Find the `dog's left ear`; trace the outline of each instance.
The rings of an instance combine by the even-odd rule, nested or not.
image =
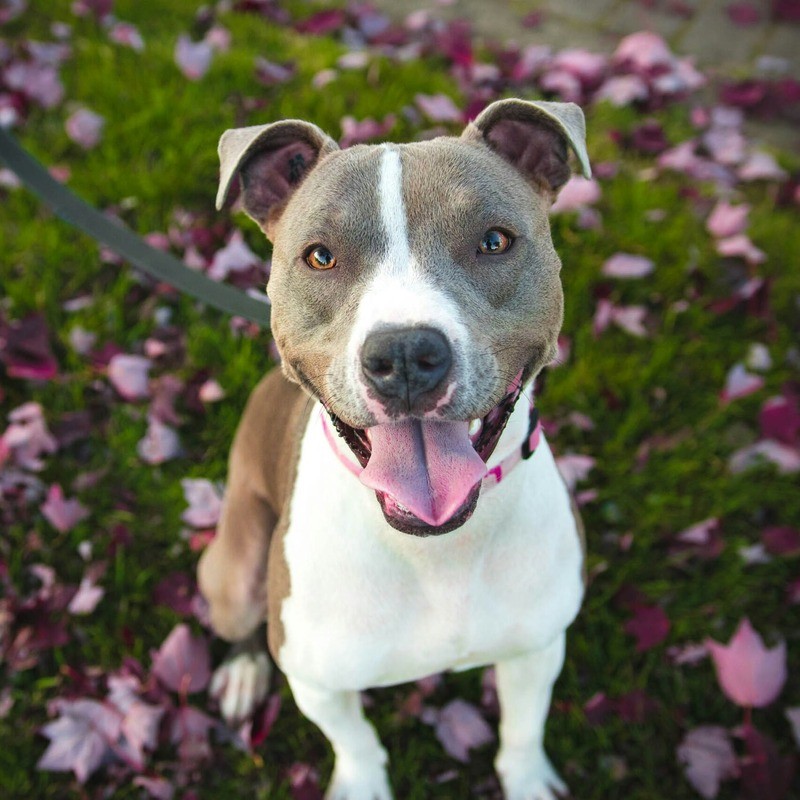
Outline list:
[[[491,104],[463,131],[462,138],[483,141],[514,166],[530,181],[555,196],[558,190],[569,179],[568,148],[573,149],[585,178],[591,177],[591,169],[586,149],[584,116],[580,107],[572,103],[538,101],[532,102],[515,99],[505,99]]]

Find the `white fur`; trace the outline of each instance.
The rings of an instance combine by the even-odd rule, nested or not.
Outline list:
[[[385,144],[379,178],[380,213],[387,240],[387,250],[372,279],[361,297],[347,346],[348,385],[361,387],[361,400],[376,417],[378,422],[385,421],[381,405],[371,402],[367,394],[361,371],[360,352],[365,340],[371,332],[388,325],[429,325],[441,331],[445,335],[454,351],[456,363],[461,365],[459,380],[468,385],[471,377],[468,357],[468,330],[462,319],[462,312],[453,300],[430,284],[419,271],[408,238],[405,206],[402,189],[402,165],[398,150]],[[449,397],[456,391],[458,382],[454,382],[449,391]]]
[[[385,522],[373,492],[362,485],[338,460],[314,415],[302,443],[285,547],[292,591],[281,607],[285,641],[278,658],[285,672],[310,684],[331,689],[354,690],[412,680],[448,668],[486,664],[548,646],[576,616],[582,594],[580,546],[567,492],[544,439],[532,458],[520,465],[508,478],[481,497],[473,517],[457,531],[438,537],[419,538],[398,532]],[[503,438],[517,442],[528,411],[520,403]],[[502,440],[498,456],[510,446]]]
[[[332,450],[315,411],[304,434],[284,544],[291,589],[280,610],[285,638],[278,657],[302,711],[323,730],[334,748],[337,762],[327,800],[391,800],[384,768],[385,754],[361,711],[357,692],[368,687],[395,684],[445,670],[497,663],[501,700],[504,710],[498,767],[508,800],[551,800],[564,787],[542,749],[543,727],[553,682],[563,663],[564,630],[576,616],[582,596],[581,549],[569,497],[544,437],[533,456],[480,498],[475,513],[460,529],[438,537],[418,538],[396,531],[385,522],[373,492],[348,471]],[[527,426],[527,404],[519,403],[497,448],[497,459],[520,444]]]

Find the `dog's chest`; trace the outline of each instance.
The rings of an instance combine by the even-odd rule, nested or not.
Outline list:
[[[386,525],[374,496],[338,464],[326,443],[316,433],[313,415],[303,446],[284,546],[291,587],[279,610],[286,637],[278,658],[286,673],[333,688],[359,688],[403,682],[442,670],[487,663],[541,646],[573,619],[580,601],[580,554],[567,496],[546,447],[530,463],[539,458],[538,471],[553,483],[534,492],[522,491],[532,476],[522,469],[482,498],[472,519],[462,528],[445,536],[420,539],[396,531]]]

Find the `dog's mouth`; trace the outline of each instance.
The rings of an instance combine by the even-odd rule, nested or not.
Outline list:
[[[487,462],[493,453],[522,390],[519,375],[503,399],[481,419],[457,421],[409,418],[364,429],[351,427],[328,409],[334,427],[347,444],[363,468],[360,481],[374,490],[387,522],[398,530],[420,536],[437,535],[455,530],[470,518],[477,504],[482,480],[487,472]]]

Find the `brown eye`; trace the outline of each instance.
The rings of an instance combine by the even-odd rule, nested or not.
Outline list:
[[[316,246],[306,255],[305,259],[309,266],[317,270],[327,270],[332,268],[337,264],[336,259],[326,247],[322,246]]]
[[[478,248],[478,253],[493,255],[502,253],[508,250],[512,243],[512,239],[505,233],[497,229],[490,229],[484,235]]]

